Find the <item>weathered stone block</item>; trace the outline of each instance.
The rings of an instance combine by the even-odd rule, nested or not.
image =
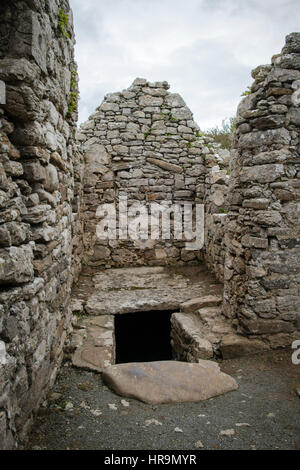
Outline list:
[[[59,183],[58,174],[57,170],[55,166],[51,164],[50,164],[46,166],[45,171],[45,177],[44,188],[51,193],[58,189],[59,187]]]
[[[44,166],[38,161],[33,161],[35,162],[25,162],[23,163],[24,175],[26,179],[30,182],[41,182],[45,181],[46,177],[46,171]]]
[[[276,307],[275,299],[257,300],[256,299],[252,302],[252,308],[254,312],[258,314],[261,318],[267,318],[265,319],[274,318],[279,315],[278,314]]]
[[[263,341],[254,339],[249,339],[245,337],[238,335],[225,335],[222,339],[220,346],[220,350],[223,359],[230,359],[250,355],[259,354],[269,349],[267,345]]]
[[[251,93],[251,94],[242,99],[242,100],[239,105],[237,111],[237,115],[239,116],[243,116],[244,114],[245,113],[254,107],[257,99],[256,94],[257,93]]]
[[[255,198],[247,200],[246,198],[243,202],[243,207],[257,209],[267,209],[269,205],[269,199],[259,198],[255,199]]]
[[[300,34],[299,32],[295,32],[286,36],[286,41],[285,45],[284,50],[289,53],[299,53],[300,51]]]
[[[287,295],[283,297],[277,297],[276,301],[277,307],[280,313],[292,313],[290,314],[300,313],[300,296],[292,295]]]
[[[172,115],[174,119],[181,120],[188,120],[193,118],[191,111],[188,108],[184,107],[173,107],[171,110]]]
[[[11,432],[8,428],[7,423],[6,412],[1,410],[0,415],[0,449],[3,450],[10,450],[16,447],[15,446],[15,445],[13,437]]]
[[[256,237],[251,236],[249,235],[244,235],[246,236],[242,237],[242,245],[246,247],[252,247],[262,249],[267,249],[268,247],[268,239],[266,238],[267,239]]]
[[[284,54],[282,55],[275,61],[276,65],[280,65],[281,68],[289,69],[293,69],[300,70],[300,58],[299,54],[295,53],[290,53],[288,54]]]
[[[49,213],[49,210],[51,210],[51,206],[45,204],[41,204],[30,208],[29,207],[27,214],[23,214],[23,220],[31,224],[38,224],[43,222],[46,221],[47,217]]]
[[[139,105],[142,107],[152,107],[161,106],[163,103],[163,98],[149,95],[144,95],[140,97],[139,101]]]
[[[300,89],[297,89],[293,94],[291,97],[292,104],[295,106],[299,106],[300,102]]]
[[[274,319],[269,320],[265,320],[259,319],[255,320],[243,318],[240,318],[240,323],[242,327],[246,334],[255,335],[267,334],[284,333],[290,333],[294,331],[294,327],[293,324],[286,321]]]
[[[275,190],[274,193],[277,198],[282,201],[291,201],[295,199],[296,198],[296,194],[292,191],[291,190],[277,189],[279,190]]]
[[[281,115],[271,115],[267,116],[264,116],[257,118],[252,121],[253,126],[257,128],[258,129],[270,129],[283,126],[285,123],[285,116]],[[287,93],[291,91],[292,90],[282,89],[276,89],[278,95],[278,90],[284,90],[280,93],[283,94],[290,94],[292,93]],[[271,89],[269,93],[275,95],[275,89]]]
[[[11,283],[22,283],[32,281],[34,273],[33,268],[33,256],[32,247],[29,245],[22,245],[19,247],[12,247],[5,249],[0,249],[0,279],[4,284]]]
[[[111,253],[109,249],[103,246],[97,245],[96,245],[94,249],[94,252],[92,258],[94,261],[103,260],[109,258]]]
[[[241,182],[249,182],[256,181],[260,183],[266,183],[274,181],[280,177],[284,174],[284,168],[282,164],[271,164],[267,165],[257,165],[253,167],[243,167],[240,178]]]
[[[185,102],[184,101],[180,95],[175,93],[176,94],[170,94],[166,97],[165,101],[166,105],[171,107],[172,108],[184,107],[185,106]]]
[[[116,112],[120,109],[118,104],[117,103],[109,102],[103,102],[100,107],[100,111],[106,112],[108,111],[112,111]]]
[[[300,126],[300,109],[298,108],[292,108],[294,107],[290,108],[288,113],[287,114],[287,118],[290,122],[296,126]]]
[[[255,220],[258,224],[268,226],[275,226],[281,222],[282,218],[279,212],[275,211],[261,211],[261,212],[255,214]]]
[[[286,348],[290,348],[293,341],[293,339],[290,334],[281,333],[277,333],[279,334],[269,335],[267,338],[271,348],[273,349]]]
[[[220,305],[221,301],[222,301],[221,297],[210,295],[211,296],[206,296],[192,299],[180,305],[181,312],[182,311],[186,313],[187,313],[196,311],[203,307],[214,307]]]
[[[179,166],[165,161],[152,158],[147,158],[147,161],[165,170],[177,173],[182,173],[183,171],[182,167]]]
[[[239,147],[242,149],[255,148],[267,146],[270,146],[274,144],[288,145],[291,139],[290,135],[287,129],[283,128],[277,129],[270,129],[262,131],[253,132],[241,135],[239,141]]]
[[[38,121],[34,122],[26,123],[24,127],[15,129],[12,135],[13,143],[22,146],[45,146],[45,138],[44,131],[41,125]]]
[[[32,83],[36,80],[40,73],[39,67],[35,64],[23,57],[19,58],[5,57],[7,58],[1,59],[0,68],[0,77],[6,82],[12,82],[16,80],[19,81],[23,81],[27,83]]]

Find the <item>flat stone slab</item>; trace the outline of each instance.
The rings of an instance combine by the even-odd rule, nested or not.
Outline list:
[[[73,309],[75,313],[82,308],[89,316],[109,315],[156,310],[178,310],[180,305],[188,300],[197,298],[198,306],[201,301],[200,296],[214,304],[220,302],[222,287],[211,275],[200,266],[195,268],[193,273],[191,266],[188,271],[182,267],[171,269],[164,267],[146,267],[124,268],[98,271],[89,276],[82,276],[77,288],[73,294]]]
[[[109,316],[101,316],[97,317],[86,318],[80,321],[80,328],[75,330],[73,336],[75,351],[72,357],[72,362],[73,366],[89,370],[101,372],[107,367],[115,363],[115,351],[114,328],[114,324],[113,317]]]
[[[113,360],[113,352],[112,348],[104,347],[90,346],[92,347],[84,347],[77,349],[72,358],[72,362],[74,366],[80,368],[94,371],[101,372],[107,367],[112,364]]]
[[[267,346],[258,340],[247,340],[236,334],[230,320],[222,314],[222,297],[223,287],[203,265],[193,266],[162,267],[158,266],[124,268],[103,270],[87,268],[82,274],[78,283],[72,294],[71,308],[74,316],[82,319],[76,322],[71,344],[73,366],[100,372],[115,363],[114,315],[138,312],[142,316],[144,312],[164,310],[176,312],[172,316],[171,340],[174,360],[195,363],[199,360],[210,360],[222,353],[224,359],[255,353],[265,350]]]
[[[115,392],[120,395],[125,397],[134,398],[149,404],[194,402],[198,402],[238,389],[238,385],[232,377],[220,371],[219,365],[214,361],[199,360],[199,363],[190,363],[174,361],[162,361],[143,363],[134,363],[120,364],[109,367],[102,374],[104,382]]]
[[[86,304],[85,308],[87,315],[110,315],[126,313],[151,311],[154,310],[177,310],[180,305],[180,300],[179,296],[185,295],[185,298],[189,296],[188,288],[185,293],[181,290],[177,296],[173,295],[173,289],[166,290],[160,289],[144,289],[146,290],[118,291],[120,292],[113,291],[109,292],[105,291],[100,291],[95,294],[90,296]]]
[[[220,349],[223,359],[230,359],[243,356],[262,353],[269,349],[267,345],[263,341],[256,339],[251,339],[234,334],[229,334],[223,337],[220,345]]]
[[[208,295],[210,296],[205,296],[191,299],[181,304],[181,311],[185,312],[186,313],[194,312],[199,309],[205,307],[214,307],[219,306],[222,302],[222,297],[220,296]]]

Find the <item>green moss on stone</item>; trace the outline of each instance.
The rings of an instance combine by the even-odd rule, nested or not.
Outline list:
[[[68,116],[70,116],[76,111],[77,111],[79,95],[78,91],[77,78],[77,71],[73,70],[72,72],[71,70],[70,90],[69,100],[68,111]]]
[[[250,95],[252,92],[252,90],[250,86],[248,86],[246,90],[241,94],[242,97]]]
[[[66,38],[70,38],[71,36],[70,32],[68,31],[69,21],[68,15],[63,9],[59,9],[58,22],[58,28],[61,36],[62,36]]]

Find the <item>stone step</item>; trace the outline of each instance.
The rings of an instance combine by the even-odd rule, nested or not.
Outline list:
[[[115,363],[114,315],[133,312],[143,312],[155,310],[166,310],[175,311],[171,318],[171,341],[175,360],[181,360],[189,362],[196,362],[202,359],[227,358],[256,353],[264,350],[268,347],[260,340],[247,339],[237,334],[229,321],[222,313],[222,298],[219,287],[211,280],[199,272],[193,279],[188,277],[183,270],[170,270],[160,267],[141,267],[86,272],[72,296],[71,307],[74,317],[79,319],[72,337],[71,348],[73,352],[72,361],[74,366],[101,372],[107,367]]]
[[[182,312],[174,313],[171,318],[172,329],[171,331],[172,345],[175,355],[175,359],[195,362],[201,359],[210,359],[214,357],[220,357],[220,351],[219,347],[224,335],[234,335],[234,330],[229,321],[222,313],[222,308],[220,307],[221,297],[215,296],[207,296],[194,299],[181,305]],[[196,311],[193,310],[197,307]]]
[[[213,306],[215,307],[209,307],[199,308],[199,310],[197,310],[197,314],[203,323],[209,325],[214,322],[217,321],[218,318],[222,316],[222,308],[217,306]]]
[[[230,359],[248,355],[256,354],[264,352],[269,349],[269,346],[261,340],[254,338],[247,338],[242,336],[236,334],[230,334],[223,336],[220,346],[220,350],[223,359]]]
[[[210,307],[206,308],[198,309],[197,314],[203,323],[208,328],[211,333],[218,335],[222,335],[227,334],[234,333],[234,329],[229,321],[222,313],[222,308],[220,307],[215,308]]]
[[[172,327],[171,332],[171,342],[175,360],[183,360],[189,362],[195,362],[199,359],[210,359],[214,357],[213,345],[205,338],[206,334],[205,327],[197,314],[189,314],[181,312],[172,314],[171,319],[171,323]]]
[[[85,318],[79,321],[73,334],[71,348],[75,350],[72,356],[72,364],[76,367],[101,372],[107,367],[115,363],[115,350],[114,327],[114,318],[108,315],[104,316]]]

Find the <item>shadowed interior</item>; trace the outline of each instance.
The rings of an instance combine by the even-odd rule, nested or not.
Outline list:
[[[143,362],[163,360],[172,360],[172,348],[170,342],[171,325],[170,320],[173,311],[152,311],[148,312],[140,312],[115,315],[116,360],[116,363],[139,362]]]

